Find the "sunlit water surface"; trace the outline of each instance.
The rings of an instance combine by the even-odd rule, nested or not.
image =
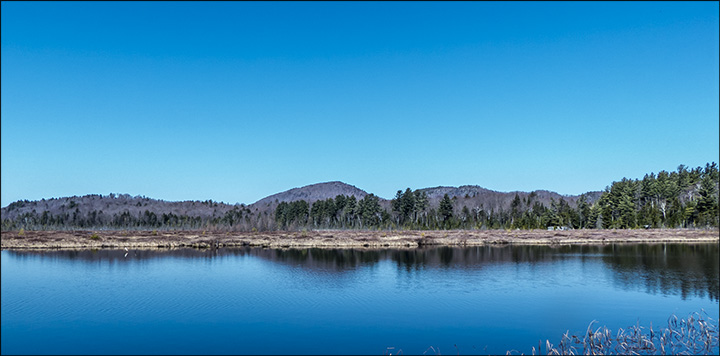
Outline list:
[[[615,331],[635,324],[665,326],[672,312],[681,317],[704,309],[709,317],[718,320],[719,253],[717,244],[680,245],[654,244],[561,247],[527,246],[452,248],[445,247],[412,250],[236,249],[130,251],[126,257],[124,250],[19,252],[1,251],[2,354],[382,354],[386,353],[423,354],[503,354],[510,349],[528,354],[540,339],[556,343],[565,331],[582,335],[593,319]]]

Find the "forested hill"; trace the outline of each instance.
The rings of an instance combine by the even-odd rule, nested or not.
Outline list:
[[[487,189],[474,185],[465,185],[458,187],[439,187],[419,189],[418,192],[423,192],[427,195],[430,205],[435,206],[446,194],[452,199],[459,200],[461,204],[469,207],[478,206],[483,206],[489,209],[506,209],[510,207],[516,195],[522,200],[527,202],[528,200],[540,202],[541,204],[549,206],[553,200],[558,201],[563,198],[570,206],[575,207],[580,196],[567,195],[563,195],[545,190],[538,190],[531,192],[500,192]],[[592,204],[600,198],[602,191],[592,191],[584,194],[588,203]]]
[[[279,204],[304,201],[311,207],[316,204],[316,211],[329,200],[335,202],[334,198],[340,196],[351,198],[357,203],[370,194],[365,191],[343,182],[335,181],[295,188],[265,197],[250,205],[225,203],[210,200],[170,202],[141,196],[131,196],[127,194],[91,195],[44,199],[39,201],[17,201],[1,209],[4,229],[23,227],[27,229],[46,228],[91,228],[98,227],[121,228],[171,228],[190,229],[216,225],[240,229],[273,229],[277,220],[275,214]],[[428,198],[428,209],[436,208],[444,195],[448,194],[459,212],[465,205],[471,209],[484,209],[491,213],[509,209],[516,194],[525,202],[533,201],[548,206],[554,201],[564,199],[570,206],[575,207],[578,196],[563,196],[557,193],[545,191],[523,192],[498,192],[476,186],[426,188],[415,191],[425,193]],[[380,210],[392,215],[392,201],[374,196]],[[587,193],[590,202],[596,201],[602,192]]]
[[[279,202],[288,202],[304,200],[311,204],[319,200],[324,200],[330,198],[334,198],[339,195],[352,196],[359,200],[365,197],[368,193],[352,185],[337,181],[328,182],[309,185],[299,188],[295,188],[263,198],[250,205],[254,208],[261,209],[271,208],[273,211]]]
[[[3,229],[12,221],[17,225],[32,229],[34,225],[50,228],[122,227],[143,226],[151,227],[160,226],[170,226],[180,228],[193,228],[201,226],[203,222],[217,218],[223,219],[230,224],[234,218],[239,220],[243,215],[249,215],[250,209],[243,205],[232,205],[211,200],[171,202],[144,197],[110,193],[109,195],[91,195],[44,199],[37,201],[17,201],[1,209]]]
[[[384,199],[342,182],[327,182],[296,188],[269,196],[249,205],[207,201],[170,202],[125,194],[92,195],[45,199],[38,201],[17,201],[1,209],[2,231],[24,229],[179,229],[262,230],[317,228],[444,229],[490,229],[511,228],[532,229],[560,226],[572,228],[700,227],[718,226],[718,166],[714,163],[688,170],[683,164],[674,172],[649,173],[642,179],[623,179],[612,183],[602,192],[590,192],[577,196],[566,196],[543,190],[529,192],[497,192],[477,186],[441,187],[399,190],[391,200]]]

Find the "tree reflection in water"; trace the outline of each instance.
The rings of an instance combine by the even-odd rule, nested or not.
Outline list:
[[[410,271],[428,269],[463,268],[481,268],[493,264],[541,264],[570,259],[600,259],[607,267],[614,284],[626,290],[642,290],[652,294],[679,295],[684,299],[693,295],[718,301],[720,286],[720,257],[718,244],[614,244],[610,245],[568,245],[560,246],[536,245],[459,247],[429,247],[410,249],[323,249],[319,248],[299,249],[226,248],[214,249],[185,249],[131,250],[132,254],[125,258],[125,250],[66,250],[8,251],[18,257],[39,255],[43,258],[72,260],[82,263],[128,263],[160,258],[184,258],[195,259],[230,258],[234,256],[249,256],[284,264],[288,264],[312,271],[321,269],[325,273],[342,273],[364,266],[373,266],[384,260],[394,261],[399,269]]]

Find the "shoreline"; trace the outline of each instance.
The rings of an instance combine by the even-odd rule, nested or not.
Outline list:
[[[1,233],[0,246],[1,250],[12,249],[106,249],[205,248],[238,247],[289,248],[420,248],[426,246],[453,246],[516,245],[589,245],[623,243],[720,243],[719,229],[650,229],[646,230],[570,230],[558,231],[536,230],[409,230],[383,231],[331,230],[252,232],[165,231],[90,230],[86,231],[10,231]]]

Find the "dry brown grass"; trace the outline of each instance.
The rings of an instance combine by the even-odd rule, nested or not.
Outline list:
[[[626,329],[620,329],[614,334],[605,326],[593,329],[594,321],[590,323],[585,334],[580,336],[569,335],[569,331],[562,335],[560,342],[556,347],[546,339],[544,354],[548,355],[704,355],[717,354],[719,345],[719,332],[717,320],[710,319],[704,311],[692,313],[685,319],[680,319],[674,314],[668,320],[668,327],[654,330],[652,324],[648,327],[644,327],[637,324]],[[542,346],[540,343],[537,349],[532,346],[532,355],[543,354]],[[508,351],[508,356],[514,353]]]
[[[525,230],[499,230],[393,231],[328,230],[295,232],[280,231],[260,232],[241,232],[173,231],[46,231],[1,232],[1,249],[36,248],[42,249],[53,248],[120,248],[127,247],[140,248],[195,247],[199,248],[245,246],[253,246],[273,248],[284,247],[373,248],[413,248],[421,246],[441,245],[448,246],[474,246],[492,244],[548,244],[552,245],[573,244],[643,243],[652,242],[675,243],[719,242],[718,230],[684,229],[656,229],[652,230],[573,230],[567,231]],[[93,234],[101,237],[93,240]]]
[[[593,325],[596,321],[590,323],[584,335],[569,335],[569,331],[562,335],[560,342],[557,346],[546,340],[544,345],[540,341],[536,349],[533,345],[531,355],[710,355],[718,353],[719,341],[719,334],[718,321],[711,319],[703,309],[702,313],[698,312],[692,313],[685,319],[680,319],[674,314],[669,318],[667,328],[653,329],[652,323],[648,328],[637,324],[626,329],[619,329],[616,334],[604,326],[594,329]],[[441,355],[440,349],[430,346],[422,355]],[[402,350],[389,347],[385,350],[385,355],[403,355]],[[525,354],[520,353],[516,350],[508,350],[505,355]],[[456,354],[461,354],[456,346]]]

